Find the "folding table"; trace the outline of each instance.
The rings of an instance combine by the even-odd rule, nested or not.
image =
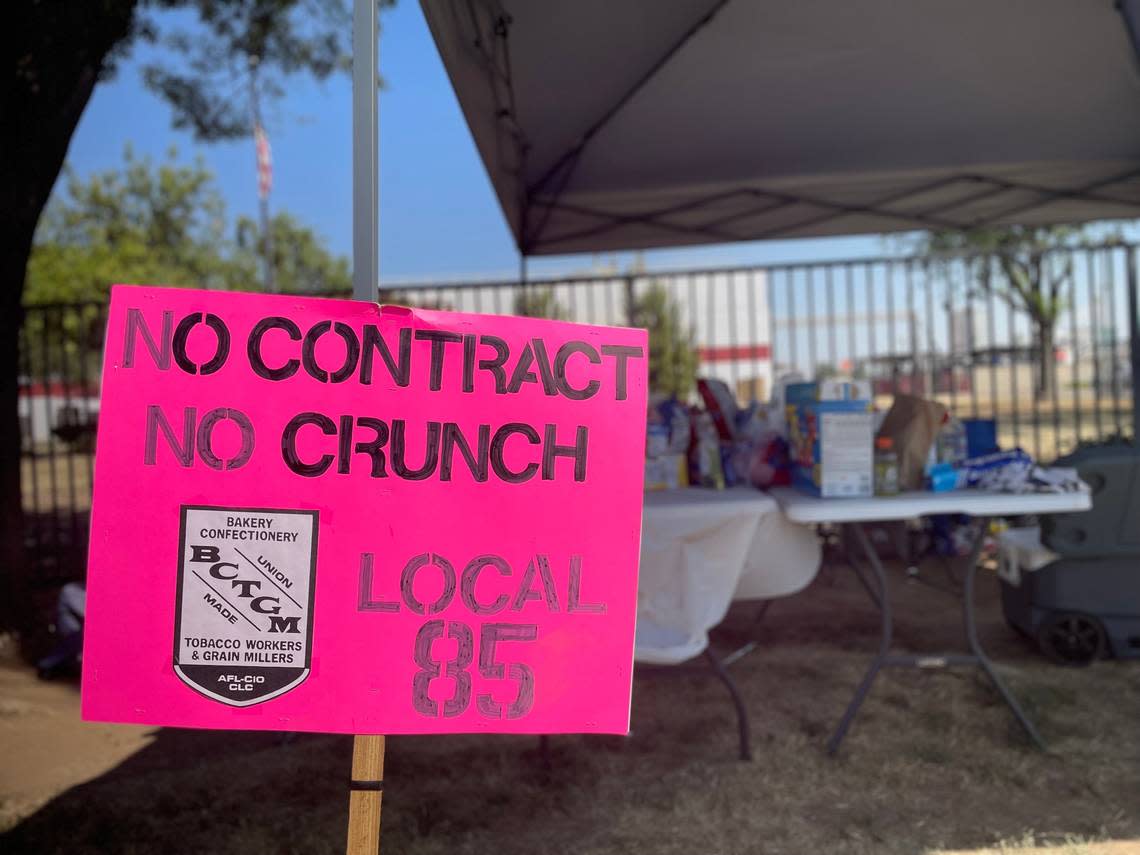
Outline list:
[[[878,601],[882,623],[879,649],[857,689],[827,747],[830,754],[836,752],[879,672],[883,667],[937,668],[962,665],[977,665],[985,672],[1032,741],[1043,749],[1044,742],[983,651],[977,635],[973,601],[976,572],[989,520],[994,517],[1080,512],[1092,508],[1089,492],[1007,494],[968,489],[939,493],[916,491],[888,497],[850,498],[822,498],[787,486],[771,490],[788,520],[804,524],[835,524],[850,531],[872,569],[879,587]],[[981,526],[969,555],[964,578],[962,612],[969,654],[900,654],[891,652],[893,622],[886,573],[862,523],[898,521],[939,514],[966,514],[979,519]]]

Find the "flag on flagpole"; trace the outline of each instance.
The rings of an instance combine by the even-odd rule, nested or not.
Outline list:
[[[258,178],[258,190],[260,199],[266,199],[272,187],[272,162],[271,151],[267,135],[261,125],[256,125],[255,130],[255,137]]]

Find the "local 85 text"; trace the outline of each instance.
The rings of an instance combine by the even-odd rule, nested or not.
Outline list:
[[[519,572],[501,556],[483,553],[459,565],[436,553],[423,553],[407,559],[399,573],[398,591],[385,591],[381,576],[393,580],[395,566],[386,572],[377,567],[374,553],[361,553],[357,607],[360,612],[397,613],[405,609],[428,618],[417,631],[411,653],[417,668],[410,687],[411,704],[417,713],[427,717],[455,717],[464,714],[473,704],[479,715],[492,719],[518,719],[528,714],[536,701],[535,673],[516,644],[510,645],[505,655],[501,642],[535,642],[541,630],[537,623],[508,620],[532,600],[540,601],[550,613],[605,615],[606,604],[582,600],[582,559],[575,554],[561,570],[562,584],[557,584],[549,555],[534,554]],[[431,617],[448,608],[458,598],[476,620],[472,622]],[[416,579],[422,575],[434,577],[430,583],[439,593],[428,602],[416,596]],[[451,696],[438,700],[428,693],[433,681],[442,677],[451,680]],[[498,701],[487,689],[504,682],[514,685],[514,698],[508,703]],[[433,645],[443,639],[453,641],[454,645]],[[481,576],[489,577],[485,583],[476,588]],[[473,677],[479,677],[478,692],[473,686]]]

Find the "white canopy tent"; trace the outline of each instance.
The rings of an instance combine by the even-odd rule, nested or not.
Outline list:
[[[1140,217],[1140,0],[649,0],[420,0],[442,58],[520,253],[524,256],[781,238],[1015,224],[1043,224]],[[355,0],[354,127],[354,292],[358,299],[376,299],[376,0]],[[1140,312],[1134,251],[1130,250],[1129,285],[1134,383],[1140,384]],[[672,620],[640,615],[638,647],[669,648],[643,635],[657,627],[673,631]],[[705,637],[704,615],[683,639]]]
[[[1140,216],[1140,68],[1137,63],[1138,0],[862,0],[858,2],[733,0],[420,0],[438,48],[519,249],[525,255],[641,248],[716,242],[1016,223],[1038,224]]]
[[[1140,0],[796,0],[421,0],[425,16],[522,256],[749,240],[1013,224],[1043,224],[1140,217]],[[354,0],[354,295],[372,301],[377,294],[376,0]],[[1140,427],[1140,298],[1135,251],[1129,250],[1128,286],[1135,421]]]

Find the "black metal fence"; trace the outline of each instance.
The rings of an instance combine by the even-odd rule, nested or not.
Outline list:
[[[960,415],[997,419],[1001,444],[1023,447],[1040,459],[1054,458],[1081,443],[1133,432],[1135,377],[1129,337],[1136,320],[1136,251],[1128,245],[1049,251],[1039,261],[1034,281],[1015,283],[998,257],[887,258],[746,268],[603,274],[533,281],[403,285],[384,290],[384,301],[483,313],[543,315],[596,324],[627,324],[634,317],[670,320],[697,360],[700,374],[725,379],[742,403],[767,400],[776,382],[792,373],[807,378],[843,374],[868,379],[882,406],[898,391],[938,398]],[[48,584],[83,575],[106,306],[84,304],[29,307],[21,341],[20,414],[23,433],[22,465],[28,544],[36,578]]]
[[[106,305],[98,303],[29,307],[21,333],[18,412],[21,426],[21,472],[26,544],[35,581],[52,584],[84,576],[92,483],[94,440],[99,408],[99,384],[106,318]]]

